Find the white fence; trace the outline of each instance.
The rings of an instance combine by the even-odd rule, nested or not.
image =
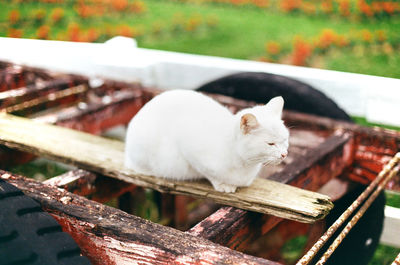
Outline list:
[[[83,43],[4,38],[0,38],[0,60],[5,60],[32,66],[41,67],[66,72],[84,74],[93,77],[103,77],[127,81],[139,81],[163,89],[172,89],[176,88],[191,89],[219,77],[232,73],[246,71],[266,72],[290,77],[309,84],[325,93],[334,100],[351,115],[366,117],[368,121],[400,126],[400,79],[388,78],[301,67],[216,57],[195,55],[138,48],[134,40],[122,37],[117,37],[103,44]]]

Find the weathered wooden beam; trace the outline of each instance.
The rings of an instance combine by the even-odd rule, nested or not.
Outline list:
[[[101,264],[111,265],[124,264],[250,264],[280,265],[278,263],[244,254],[219,245],[198,237],[133,216],[114,208],[109,207],[57,188],[0,170],[0,177],[21,189],[24,193],[38,201],[46,211],[50,213],[61,225],[64,231],[70,234],[79,245],[84,255],[88,257],[94,265]]]
[[[340,131],[337,131],[323,142],[316,148],[308,150],[304,156],[298,158],[279,172],[269,177],[269,179],[281,182],[282,183],[289,183],[298,187],[305,188],[315,191],[322,187],[326,182],[335,177],[340,175],[344,170],[352,165],[354,158],[354,146],[352,134]],[[315,178],[313,187],[309,185],[310,180]]]
[[[0,109],[3,108],[9,107],[13,105],[20,104],[24,102],[33,100],[33,99],[47,95],[54,92],[69,88],[69,87],[81,84],[84,82],[77,82],[69,78],[61,78],[59,79],[46,81],[15,89],[5,91],[0,93]]]
[[[207,181],[188,182],[167,180],[138,174],[123,167],[124,149],[124,143],[100,137],[77,131],[46,124],[42,124],[23,118],[3,113],[0,116],[0,143],[12,148],[18,149],[63,162],[75,165],[79,167],[122,180],[136,185],[155,189],[162,192],[169,192],[175,194],[189,195],[202,198],[209,198],[219,203],[244,209],[273,215],[302,222],[313,222],[324,217],[333,206],[328,196],[300,189],[273,181],[257,178],[251,186],[241,188],[235,193],[226,194],[215,191]]]
[[[290,164],[285,167],[282,171],[269,177],[275,180],[306,189],[316,191],[331,179],[340,175],[351,163],[353,159],[352,153],[353,143],[351,134],[346,133],[342,134],[335,134],[322,143],[317,147],[306,152],[303,157],[298,158]],[[223,207],[188,231],[189,232],[234,249],[242,250],[246,248],[248,243],[265,234],[276,225],[284,219],[277,217],[252,213],[230,207]]]
[[[39,116],[34,118],[34,120],[54,124],[61,126],[91,133],[98,134],[114,126],[128,123],[131,118],[135,115],[146,102],[148,99],[145,94],[145,93],[139,90],[125,90],[123,91],[116,91],[109,96],[104,97],[95,102],[91,102],[83,103]]]
[[[398,152],[400,151],[400,131],[393,130],[376,127],[366,127],[355,124],[306,114],[290,112],[284,112],[284,121],[290,126],[298,128],[305,128],[320,132],[327,132],[337,130],[342,130],[353,134],[354,142],[354,160],[353,167],[348,176],[351,180],[365,184],[369,183],[375,178],[377,173],[381,171],[386,162]],[[391,190],[400,191],[400,179],[397,178],[390,181],[387,188]]]
[[[117,179],[104,176],[80,169],[69,171],[61,175],[54,177],[43,182],[43,183],[65,189],[70,192],[78,195],[85,196],[92,200],[103,203],[120,196],[127,192],[135,190],[136,186]]]

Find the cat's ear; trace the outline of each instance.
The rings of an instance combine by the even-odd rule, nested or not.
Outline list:
[[[284,99],[280,96],[279,96],[271,99],[265,106],[274,114],[280,117],[282,116],[282,112],[284,104]]]
[[[248,114],[244,114],[241,118],[240,127],[243,134],[247,134],[251,132],[252,130],[256,129],[259,125],[259,124],[256,118],[253,114],[247,113]]]

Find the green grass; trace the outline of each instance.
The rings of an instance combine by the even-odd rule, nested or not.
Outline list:
[[[363,126],[374,127],[379,127],[394,130],[400,131],[400,127],[396,126],[389,125],[385,125],[377,123],[372,123],[368,121],[367,121],[365,117],[352,116],[352,119],[358,124],[359,124]]]
[[[292,239],[285,243],[281,250],[282,258],[285,260],[286,264],[294,264],[300,257],[301,259],[302,252],[307,241],[307,236],[299,236]],[[369,263],[369,265],[389,265],[393,262],[396,257],[400,252],[400,249],[388,246],[383,245],[379,245],[377,248],[373,257]]]
[[[60,175],[68,171],[68,169],[60,164],[49,160],[43,159],[37,159],[30,162],[20,165],[14,167],[10,169],[10,172],[31,178],[41,181]]]
[[[295,35],[301,35],[306,38],[311,39],[319,34],[324,28],[330,28],[340,34],[347,34],[351,32],[357,32],[363,29],[374,31],[381,29],[385,29],[391,37],[396,38],[400,27],[400,18],[366,21],[348,20],[340,18],[312,17],[301,14],[294,15],[243,7],[242,8],[216,5],[209,5],[183,4],[172,2],[161,2],[153,0],[146,0],[147,4],[154,14],[160,14],[180,12],[187,13],[214,14],[219,18],[218,28],[204,35],[183,35],[178,38],[167,36],[161,39],[147,39],[139,40],[139,45],[143,47],[182,52],[244,59],[255,58],[265,54],[264,47],[265,42],[275,40],[281,43],[285,43],[289,48]],[[392,55],[378,54],[371,54],[369,47],[363,54],[354,54],[354,49],[346,48],[325,57],[322,67],[327,69],[391,77],[400,78],[400,55],[394,51]]]
[[[331,17],[323,16],[309,16],[300,13],[294,14],[288,14],[269,9],[265,10],[246,6],[240,7],[218,4],[181,3],[172,1],[143,0],[147,7],[147,12],[138,15],[132,14],[115,14],[87,19],[80,18],[73,10],[70,4],[63,4],[68,21],[51,26],[51,37],[55,38],[65,31],[70,21],[76,21],[84,30],[91,27],[101,29],[114,25],[127,24],[137,28],[145,33],[138,41],[140,47],[190,53],[242,59],[253,59],[266,55],[264,46],[267,41],[278,41],[287,52],[291,48],[293,39],[296,35],[301,35],[306,39],[310,41],[320,34],[323,29],[329,28],[340,34],[351,34],[356,35],[361,29],[367,29],[372,32],[383,29],[387,32],[389,42],[393,44],[393,51],[384,53],[376,46],[358,48],[361,46],[338,49],[318,57],[318,62],[311,61],[311,66],[335,70],[391,77],[400,78],[400,56],[399,49],[400,37],[399,33],[400,23],[400,16],[390,18],[365,20],[352,18],[346,19],[336,16]],[[178,14],[186,18],[199,15],[203,21],[213,16],[218,18],[217,28],[202,28],[194,32],[182,31],[174,34],[171,30],[174,18]],[[6,21],[9,11],[16,8],[20,10],[22,17],[28,17],[34,9],[43,8],[49,13],[56,5],[52,4],[41,4],[37,2],[27,2],[20,6],[7,1],[0,10],[0,16]],[[37,27],[28,23],[23,23],[19,26],[24,30],[24,37],[35,38]],[[0,36],[5,36],[7,32],[5,21],[0,23]],[[159,25],[162,30],[160,34],[151,34],[155,24]],[[102,37],[97,41],[104,41],[107,37]]]
[[[396,257],[400,252],[400,248],[395,248],[383,245],[379,245],[375,252],[375,253],[372,259],[369,264],[370,265],[388,265],[392,264],[392,263]]]
[[[137,39],[140,47],[215,56],[243,59],[253,59],[265,55],[264,44],[268,41],[278,41],[284,50],[289,50],[296,35],[301,35],[306,39],[310,40],[314,38],[324,29],[329,28],[340,34],[354,34],[363,29],[374,31],[382,29],[386,30],[394,51],[383,53],[377,45],[366,47],[360,44],[348,48],[331,50],[327,54],[318,56],[318,64],[314,61],[310,65],[333,70],[400,78],[400,55],[399,51],[400,33],[400,17],[367,20],[347,19],[336,17],[316,16],[312,17],[302,14],[286,14],[272,10],[265,10],[249,7],[236,7],[224,5],[210,4],[182,3],[169,1],[151,0],[145,0],[148,10],[145,14],[137,15],[113,15],[90,19],[81,19],[73,10],[70,4],[63,5],[68,20],[56,25],[51,25],[51,35],[53,39],[66,30],[69,22],[73,21],[77,23],[84,29],[92,27],[100,29],[115,25],[127,24],[142,30],[147,33]],[[37,161],[13,168],[12,172],[35,178],[41,180],[64,173],[66,169],[54,164],[41,161]],[[56,6],[51,4],[41,4],[35,1],[22,4],[16,4],[11,1],[4,1],[0,10],[0,36],[7,36],[7,22],[8,12],[13,9],[19,9],[23,17],[28,17],[33,9],[44,8],[48,13]],[[203,19],[218,17],[218,25],[214,28],[202,28],[194,32],[188,32],[182,31],[177,33],[171,32],[171,26],[177,13],[186,18],[198,15]],[[370,265],[381,264],[390,264],[400,250],[386,246],[380,245]],[[292,240],[286,244],[283,250],[283,257],[288,261],[293,261],[298,258],[305,242],[304,236]],[[34,25],[28,21],[15,26],[24,30],[24,37],[34,38],[39,25]],[[396,207],[400,207],[400,196],[387,193],[387,204]],[[153,212],[148,211],[149,207],[141,207],[140,211],[142,216],[152,219],[157,219]],[[160,34],[151,34],[155,24],[159,25],[162,30]],[[358,123],[372,126],[362,118],[355,118]],[[152,204],[150,193],[146,193],[147,201]],[[389,129],[400,129],[396,126]],[[104,37],[97,41],[105,41]]]
[[[386,191],[386,205],[398,208],[400,208],[400,193],[396,192]]]

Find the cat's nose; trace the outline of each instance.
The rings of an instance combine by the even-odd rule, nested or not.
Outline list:
[[[286,158],[287,154],[287,152],[283,153],[282,152],[281,157],[282,159]]]

